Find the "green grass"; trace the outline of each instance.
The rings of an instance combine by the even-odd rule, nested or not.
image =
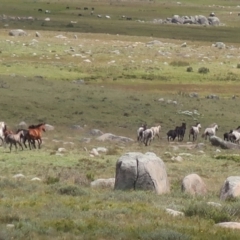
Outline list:
[[[63,1],[26,1],[20,4],[14,0],[1,2],[1,9],[7,15],[29,16],[33,15],[38,19],[32,23],[25,21],[1,21],[0,26],[0,87],[1,121],[5,121],[9,129],[17,130],[20,121],[25,121],[28,125],[45,122],[54,126],[54,130],[43,133],[44,141],[41,150],[9,151],[9,147],[0,147],[0,230],[0,239],[152,239],[224,239],[239,239],[239,232],[215,227],[215,223],[223,221],[239,221],[239,200],[223,202],[219,209],[205,204],[209,201],[219,202],[219,192],[226,178],[238,175],[239,161],[238,151],[222,150],[218,154],[215,148],[199,136],[197,141],[205,144],[201,152],[196,148],[189,149],[188,136],[188,128],[199,121],[204,129],[215,121],[220,127],[216,135],[222,137],[223,133],[238,126],[239,112],[232,109],[238,109],[240,71],[239,66],[238,19],[236,13],[236,1],[214,1],[210,3],[227,8],[209,7],[209,1],[198,2],[184,0],[179,7],[175,1],[166,2],[158,1],[130,1],[126,2],[112,1]],[[130,152],[153,152],[165,162],[171,190],[169,194],[158,196],[153,192],[131,191],[123,192],[110,189],[92,189],[89,182],[101,178],[111,178],[115,176],[115,165],[118,158],[125,153]],[[89,133],[94,127],[104,132],[129,137],[136,140],[136,130],[144,121],[150,126],[161,124],[162,128],[160,139],[155,139],[150,146],[146,147],[136,142],[125,144],[98,141]],[[220,19],[226,26],[213,28],[209,27],[157,25],[147,22],[155,18],[165,18],[175,14],[185,15],[198,14],[208,15],[212,11],[216,12]],[[190,173],[198,173],[207,185],[208,193],[203,197],[192,197],[181,192],[181,180]],[[166,132],[184,121],[187,123],[187,132],[183,143],[167,143]],[[95,14],[111,14],[111,21],[96,18],[85,12],[82,18],[77,16],[76,6],[85,7],[95,7]],[[28,37],[9,37],[8,30],[15,28],[22,28],[27,31]],[[97,157],[90,157],[90,150],[99,146],[106,147],[108,152]],[[165,212],[166,207],[186,213],[186,217],[172,217]],[[170,158],[181,153],[192,153],[190,157],[183,157],[183,162],[175,162]],[[211,45],[218,41],[223,41],[228,46],[224,49],[217,49]],[[200,115],[189,116],[180,113],[187,110],[192,111],[197,110]],[[49,15],[38,12],[37,8],[49,9],[53,12]],[[204,98],[210,94],[217,94],[220,98],[216,100]],[[120,17],[124,15],[133,17],[133,21],[125,21]],[[56,154],[59,147],[63,147],[67,150],[61,155]],[[200,68],[209,68],[206,74],[197,73]],[[198,92],[199,98],[188,97],[191,92]],[[15,174],[24,174],[24,178],[14,179]],[[43,22],[44,17],[51,17],[51,22]],[[146,44],[157,39],[161,44]],[[73,125],[81,125],[81,130],[72,128]],[[169,100],[175,100],[177,104],[166,103]],[[37,30],[42,37],[34,37]],[[76,83],[76,80],[84,80],[84,84]],[[187,67],[192,67],[193,72],[187,72]],[[37,176],[41,181],[30,181]],[[137,19],[145,20],[145,23],[136,22]],[[78,21],[70,27],[70,21]],[[187,47],[181,47],[183,42],[187,43]],[[90,138],[90,143],[85,142],[85,138]],[[67,38],[56,38],[60,34]],[[164,103],[157,100],[164,97]],[[235,12],[230,18],[229,11]],[[236,95],[236,99],[232,100],[232,95]],[[6,224],[13,224],[12,228]]]

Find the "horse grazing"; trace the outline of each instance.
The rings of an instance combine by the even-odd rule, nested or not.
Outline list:
[[[183,122],[181,126],[177,126],[175,130],[177,134],[178,140],[179,141],[183,141],[184,135],[185,135],[186,127],[186,123]]]
[[[158,136],[158,140],[160,137],[159,133],[160,134],[161,127],[159,124],[158,126],[152,127],[151,128],[153,132],[153,138],[155,138],[155,136]]]
[[[17,145],[19,145],[22,149],[23,151],[23,147],[21,142],[21,138],[23,134],[23,131],[19,131],[18,133],[14,134],[12,133],[11,135],[11,133],[7,135],[5,140],[6,144],[10,144],[10,151],[11,153],[12,145],[14,145],[17,151]]]
[[[217,135],[216,134],[216,132],[218,129],[219,128],[217,124],[213,124],[215,125],[213,127],[209,127],[205,129],[204,133],[202,135],[203,139],[205,136],[205,140],[207,140],[207,137],[211,138],[209,137]]]
[[[154,137],[154,134],[152,129],[145,129],[147,130],[143,131],[143,140],[142,140],[145,145],[145,146],[150,145],[150,144]]]
[[[199,123],[197,123],[196,126],[192,126],[190,129],[189,134],[189,141],[192,134],[193,139],[193,143],[196,139],[197,141],[197,136],[199,133],[201,128],[201,124]]]
[[[34,147],[35,145],[35,140],[39,141],[38,142],[38,148],[40,149],[42,142],[42,131],[46,131],[45,127],[45,123],[43,123],[36,125],[32,125],[28,127],[28,133],[27,133],[25,138],[24,139],[24,145],[26,146],[25,142],[26,142],[27,139],[29,144],[29,148],[31,151],[31,146],[30,142],[31,144],[34,140]]]
[[[177,132],[176,129],[174,130],[169,130],[167,133],[167,137],[168,141],[174,141],[177,136]]]
[[[143,133],[147,128],[147,124],[145,123],[146,124],[142,124],[141,128],[140,126],[139,129],[137,131],[137,141],[142,141],[143,139]]]

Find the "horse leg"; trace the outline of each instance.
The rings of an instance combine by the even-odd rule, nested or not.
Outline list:
[[[40,139],[38,139],[38,148],[40,149],[41,148],[42,140]]]
[[[23,147],[21,143],[22,142],[18,142],[19,145],[22,149],[23,152]]]
[[[25,147],[26,149],[27,147],[26,142],[27,138],[25,136],[23,139],[23,143]]]

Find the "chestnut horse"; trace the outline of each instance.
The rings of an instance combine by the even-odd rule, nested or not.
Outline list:
[[[36,125],[32,125],[28,127],[28,133],[27,133],[25,138],[24,139],[24,144],[26,148],[26,143],[25,145],[26,140],[28,140],[29,146],[30,150],[31,148],[31,143],[34,143],[35,146],[35,140],[39,141],[38,142],[38,146],[39,150],[42,143],[42,138],[41,140],[42,132],[42,131],[46,131],[45,127],[45,123],[43,123]]]

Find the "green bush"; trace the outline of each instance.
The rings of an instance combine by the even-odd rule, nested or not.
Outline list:
[[[187,72],[193,72],[193,68],[192,67],[188,67],[187,70]]]
[[[237,68],[240,68],[240,63],[238,63],[237,66]]]
[[[202,67],[198,69],[198,73],[205,74],[207,74],[209,71],[209,69],[205,67]]]

